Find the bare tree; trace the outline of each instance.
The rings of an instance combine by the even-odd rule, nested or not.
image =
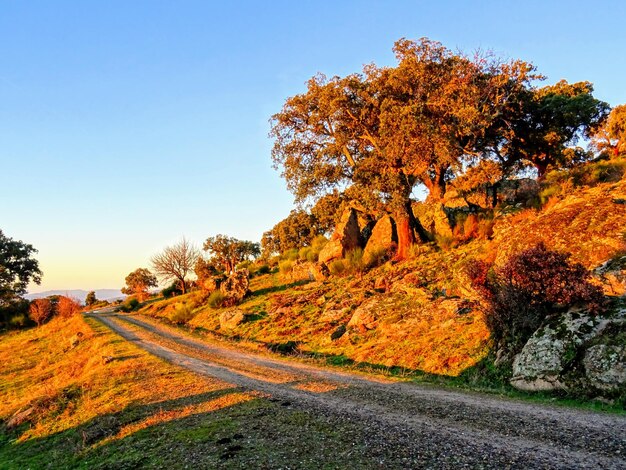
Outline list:
[[[52,310],[52,306],[50,300],[45,298],[43,299],[37,299],[32,301],[30,305],[29,312],[30,318],[37,323],[38,327],[44,322],[51,316]]]
[[[151,262],[157,275],[164,280],[174,280],[178,281],[183,294],[186,293],[188,284],[187,278],[188,274],[193,273],[195,264],[200,254],[199,250],[192,244],[183,237],[181,241],[174,245],[166,247],[162,252],[152,257]]]

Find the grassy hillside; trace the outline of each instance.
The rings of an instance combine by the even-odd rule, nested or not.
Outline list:
[[[326,357],[332,362],[353,361],[388,367],[399,367],[431,374],[458,375],[481,361],[489,352],[489,332],[465,273],[467,260],[480,259],[502,263],[511,254],[542,241],[550,248],[571,253],[573,259],[591,268],[623,253],[626,222],[626,181],[619,180],[586,187],[570,188],[560,195],[554,188],[561,188],[556,182],[551,190],[554,194],[542,208],[508,207],[495,214],[492,238],[442,244],[433,243],[416,247],[409,260],[401,263],[390,262],[369,271],[333,276],[323,282],[295,281],[278,273],[253,277],[251,284],[252,294],[236,308],[246,313],[245,322],[233,328],[221,327],[219,317],[227,309],[211,308],[199,292],[151,304],[141,309],[142,313],[175,321],[213,334],[264,345],[275,350],[294,350]],[[358,309],[370,312],[373,323],[371,328],[350,328],[338,339],[338,329],[343,328]]]
[[[329,420],[310,411],[291,408],[281,401],[246,392],[230,384],[192,373],[156,358],[122,339],[94,320],[77,316],[69,319],[57,318],[40,328],[5,334],[0,337],[0,469],[49,468],[180,468],[184,467],[221,468],[299,467],[304,468],[363,466],[371,457],[365,443],[364,431],[353,424]],[[70,340],[79,330],[84,336],[77,346],[71,347]],[[103,355],[112,358],[110,362],[103,361]],[[294,456],[292,450],[297,446],[299,453]]]

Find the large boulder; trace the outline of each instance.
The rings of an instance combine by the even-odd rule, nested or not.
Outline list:
[[[362,304],[356,309],[347,325],[347,329],[355,330],[362,333],[375,329],[378,324],[378,318],[377,311],[380,301],[376,298],[372,298]]]
[[[597,318],[582,312],[568,312],[551,319],[548,323],[537,330],[525,345],[520,353],[514,357],[511,384],[518,389],[530,391],[566,389],[567,385],[563,380],[562,374],[564,370],[576,356],[578,349],[584,342],[597,335],[598,331],[606,324]]]
[[[235,304],[241,302],[248,293],[249,291],[249,271],[246,269],[242,269],[235,272],[220,284],[220,290],[227,300],[227,303]]]
[[[585,370],[585,374],[591,386],[597,389],[611,391],[617,390],[626,384],[626,344],[597,344],[586,350],[583,362]]]
[[[382,251],[389,252],[394,248],[398,240],[395,222],[388,214],[379,219],[376,223],[367,242],[364,252],[364,259],[369,259],[377,253]]]
[[[220,314],[219,318],[220,324],[220,328],[226,330],[230,330],[235,328],[246,321],[246,314],[242,310],[236,309],[232,309],[224,311]]]
[[[626,345],[623,339],[626,335],[626,310],[620,308],[601,316],[595,316],[585,311],[571,311],[552,318],[536,331],[513,361],[513,374],[510,384],[519,389],[533,391],[537,390],[576,389],[597,393],[626,391]]]
[[[322,281],[328,278],[329,274],[330,274],[327,266],[323,263],[315,263],[298,260],[293,266],[289,276],[291,280],[299,280]]]
[[[339,223],[336,227],[330,240],[321,251],[318,258],[321,263],[327,263],[332,260],[344,257],[346,253],[362,246],[361,237],[357,214],[354,209],[350,208],[342,215]]]

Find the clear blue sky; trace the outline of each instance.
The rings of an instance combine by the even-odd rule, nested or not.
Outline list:
[[[32,290],[121,287],[126,274],[137,267],[148,267],[151,255],[184,236],[200,244],[207,236],[221,233],[258,241],[262,233],[287,215],[293,201],[278,173],[271,168],[268,118],[279,109],[286,98],[303,90],[305,81],[318,71],[334,76],[359,71],[364,63],[393,64],[391,48],[395,39],[428,37],[456,50],[492,49],[500,56],[532,61],[551,83],[560,79],[593,81],[597,96],[613,105],[626,102],[626,8],[621,1],[321,1],[36,1],[0,0],[0,227],[6,235],[35,245],[44,275],[43,284]]]

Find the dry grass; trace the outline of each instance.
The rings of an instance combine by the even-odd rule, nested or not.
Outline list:
[[[143,405],[159,402],[165,395],[169,399],[178,399],[213,391],[231,388],[229,384],[197,375],[170,365],[123,341],[97,322],[77,315],[70,318],[56,318],[39,328],[4,335],[0,344],[0,418],[6,420],[19,411],[31,411],[26,420],[31,425],[20,428],[19,441],[46,436],[79,426],[95,418],[119,412],[131,405]],[[70,338],[79,331],[83,333],[82,341],[74,348],[70,348]],[[105,365],[103,356],[114,358]]]

